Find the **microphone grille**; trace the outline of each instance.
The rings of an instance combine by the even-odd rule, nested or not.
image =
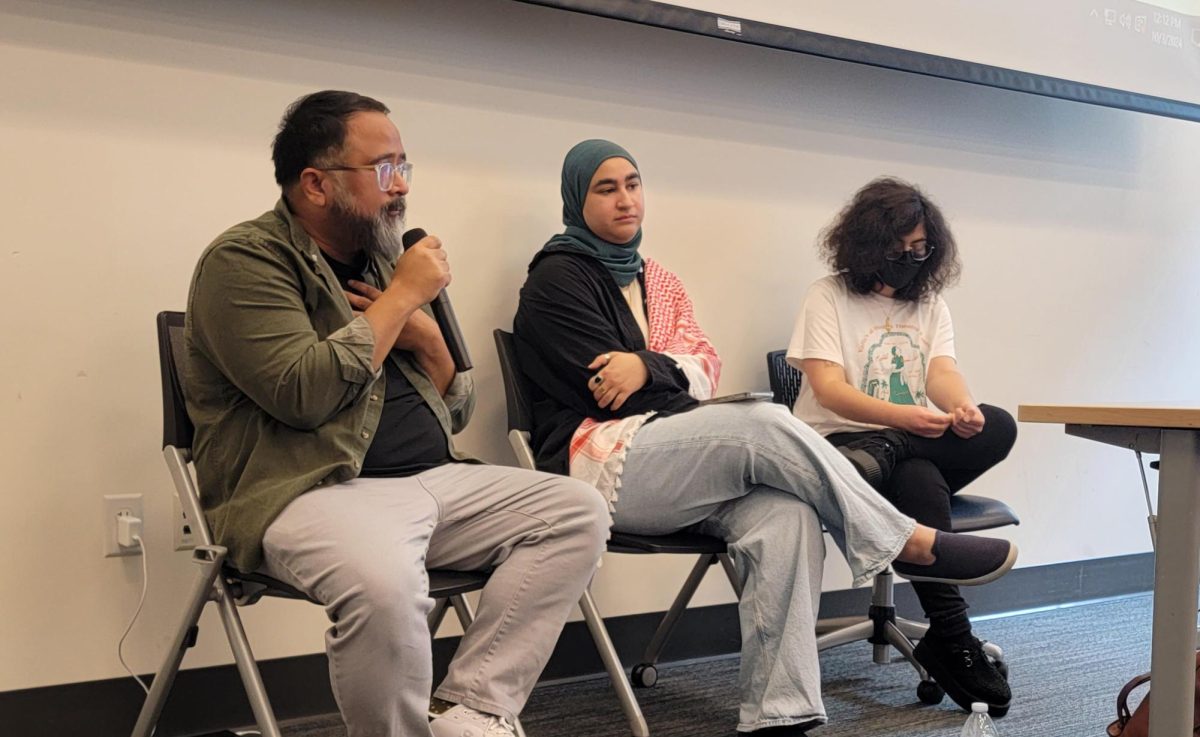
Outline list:
[[[402,236],[402,244],[404,249],[406,250],[427,236],[426,231],[422,228],[417,227],[406,231]]]

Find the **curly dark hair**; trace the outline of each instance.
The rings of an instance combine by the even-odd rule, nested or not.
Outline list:
[[[912,282],[894,294],[895,299],[914,301],[939,293],[956,282],[962,272],[955,241],[940,209],[917,187],[896,178],[882,177],[872,181],[860,189],[829,226],[820,233],[819,248],[823,257],[843,280],[849,290],[857,294],[871,294],[879,281],[877,274],[883,266],[886,253],[920,224],[924,223],[927,241],[934,249]]]

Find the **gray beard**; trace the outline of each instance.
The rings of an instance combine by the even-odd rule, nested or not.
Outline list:
[[[332,213],[338,220],[349,243],[356,245],[369,256],[381,255],[390,263],[394,263],[403,250],[402,239],[404,228],[403,216],[395,226],[384,209],[371,216],[364,216],[355,212],[351,203],[343,191],[339,189],[333,194]]]
[[[402,236],[405,225],[403,218],[394,225],[390,222],[387,216],[381,214],[373,218],[373,236],[367,249],[369,253],[383,255],[389,263],[394,263],[403,251]]]

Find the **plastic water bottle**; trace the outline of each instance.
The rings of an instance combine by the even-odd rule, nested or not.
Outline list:
[[[973,702],[971,708],[971,712],[961,732],[961,737],[998,737],[998,732],[994,723],[988,713],[988,704],[980,702]]]

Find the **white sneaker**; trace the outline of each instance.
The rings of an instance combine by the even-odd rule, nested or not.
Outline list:
[[[434,737],[516,737],[514,726],[504,718],[480,712],[459,703],[444,713],[435,716],[430,723],[430,731]]]

